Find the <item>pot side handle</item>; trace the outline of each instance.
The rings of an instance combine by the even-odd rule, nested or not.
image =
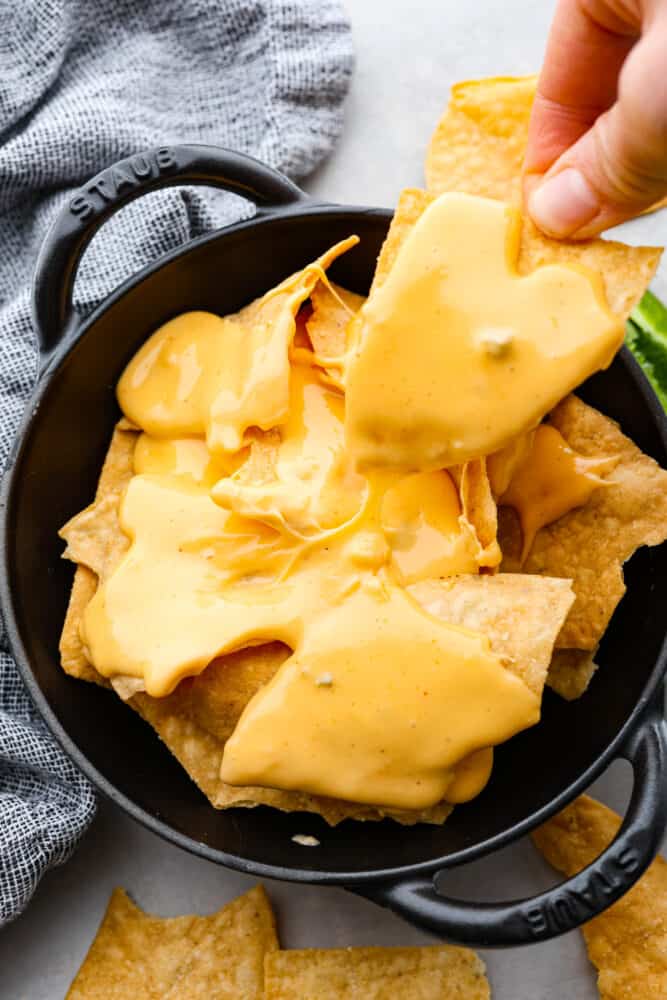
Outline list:
[[[52,224],[40,251],[33,281],[33,318],[42,354],[48,355],[76,323],[72,302],[74,281],[83,252],[100,226],[125,205],[144,194],[169,186],[184,185],[211,185],[239,195],[264,208],[276,208],[303,201],[307,196],[284,175],[249,156],[220,147],[201,144],[186,144],[154,148],[125,158],[104,170],[72,194]]]
[[[573,929],[596,916],[625,894],[640,877],[658,852],[667,823],[667,730],[660,705],[650,707],[643,723],[632,734],[619,755],[631,763],[634,774],[633,790],[627,813],[615,839],[599,857],[575,876],[535,897],[499,903],[475,903],[441,896],[436,890],[433,876],[409,878],[404,881],[374,885],[348,886],[352,890],[395,912],[414,924],[455,943],[486,948],[523,945],[550,939]]]

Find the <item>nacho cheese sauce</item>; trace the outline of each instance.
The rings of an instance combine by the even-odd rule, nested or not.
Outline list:
[[[499,496],[499,503],[514,508],[519,516],[522,532],[522,544],[521,563],[525,561],[538,531],[570,511],[585,504],[597,488],[609,485],[602,477],[612,470],[619,463],[616,456],[588,458],[577,453],[570,447],[556,428],[547,424],[541,424],[534,433],[528,445],[520,456],[505,490]]]
[[[383,285],[365,302],[355,323],[355,344],[348,362],[346,377],[346,427],[350,446],[361,467],[387,466],[424,470],[443,468],[494,452],[536,425],[551,408],[593,372],[608,365],[623,341],[623,324],[607,307],[600,275],[578,266],[547,265],[521,276],[517,270],[521,222],[518,211],[494,200],[450,192],[432,202],[407,236]]]
[[[221,776],[226,783],[292,789],[397,809],[423,809],[445,800],[458,803],[477,795],[490,776],[494,746],[539,720],[540,700],[493,650],[488,637],[447,623],[424,610],[404,588],[421,580],[478,572],[487,558],[445,465],[492,451],[540,420],[546,409],[592,369],[610,360],[619,335],[590,276],[569,268],[547,268],[519,280],[512,270],[517,227],[501,205],[481,199],[447,195],[435,202],[406,244],[386,284],[387,294],[349,328],[354,347],[347,359],[319,358],[309,347],[295,317],[330,263],[356,240],[346,241],[231,319],[196,311],[174,318],[151,337],[129,364],[119,383],[118,397],[125,415],[141,430],[134,456],[134,473],[120,505],[120,523],[132,545],[99,587],[83,615],[81,633],[91,662],[102,675],[141,678],[149,695],[161,697],[228,651],[279,640],[294,651],[268,684],[250,700],[225,748]],[[516,502],[529,529],[556,510],[550,498],[534,494],[520,459],[534,453],[525,445],[504,484],[504,500]],[[540,440],[536,459],[547,468],[553,452],[576,481],[568,496],[576,504],[601,470]],[[535,370],[549,359],[549,372],[536,380]],[[576,313],[581,335],[567,321]]]

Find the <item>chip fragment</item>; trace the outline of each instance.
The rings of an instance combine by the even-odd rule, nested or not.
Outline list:
[[[367,1000],[387,1000],[392,996],[404,1000],[433,1000],[437,997],[471,1000],[489,1000],[491,994],[483,961],[470,949],[447,946],[364,948],[291,950],[267,954],[265,964],[266,1000],[347,1000],[352,997]]]
[[[431,138],[425,168],[428,189],[436,194],[445,191],[461,191],[514,202],[520,198],[521,171],[528,134],[528,124],[538,78],[533,75],[524,77],[503,77],[464,81],[453,85],[449,103]]]
[[[557,647],[565,649],[595,650],[625,589],[621,565],[642,545],[658,545],[667,538],[667,473],[625,436],[615,422],[574,396],[569,396],[550,414],[549,419],[573,449],[584,456],[617,455],[619,464],[606,476],[607,486],[594,492],[586,504],[540,530],[523,565],[524,572],[572,579],[577,599],[557,640]],[[516,522],[504,512],[500,520],[500,542],[504,557],[503,569],[510,572],[518,567],[520,543]],[[583,660],[580,669],[592,675],[589,661]]]
[[[597,649],[592,651],[576,649],[554,649],[546,680],[547,685],[567,700],[574,700],[582,695],[587,689],[598,667],[595,661]]]
[[[659,856],[625,896],[582,928],[590,958],[598,971],[598,986],[601,1000],[626,1000],[667,997],[667,862]],[[577,873],[594,861],[613,839],[621,825],[621,818],[603,805],[584,794],[532,834],[534,843],[550,864],[569,877]]]
[[[343,356],[347,347],[347,331],[350,321],[363,305],[364,297],[332,283],[319,281],[313,291],[310,298],[312,310],[306,321],[306,329],[315,353],[325,358],[338,358]]]
[[[264,995],[264,957],[278,948],[274,917],[263,887],[258,886],[210,916],[188,916],[162,918],[147,914],[137,907],[122,889],[114,890],[98,932],[67,995],[67,1000],[146,1000],[209,1000],[260,1000]]]

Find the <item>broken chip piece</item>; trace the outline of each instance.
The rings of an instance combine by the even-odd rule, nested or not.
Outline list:
[[[266,1000],[347,1000],[356,997],[365,1000],[380,1000],[392,996],[406,1000],[459,997],[463,1000],[489,1000],[491,995],[483,961],[472,950],[450,946],[437,945],[424,947],[364,948],[290,950],[267,954],[265,964]]]
[[[162,1000],[191,1000],[197,996],[222,1000],[261,1000],[264,996],[264,957],[279,946],[271,907],[263,888],[258,886],[210,916],[186,916],[163,918],[144,913],[121,888],[114,890],[100,927],[84,961],[67,994],[66,1000]]]
[[[667,862],[658,856],[635,885],[616,903],[581,928],[591,960],[598,970],[598,987],[601,1000],[627,1000],[632,997],[658,998],[667,996]],[[571,877],[593,862],[611,842],[619,830],[621,819],[612,810],[584,794],[533,833],[532,838],[536,846],[553,867]]]

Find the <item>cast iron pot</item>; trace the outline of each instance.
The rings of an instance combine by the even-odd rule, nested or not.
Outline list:
[[[113,389],[126,363],[150,333],[177,313],[198,308],[226,314],[239,308],[352,232],[360,235],[361,244],[333,265],[332,278],[355,291],[367,292],[391,215],[388,211],[313,203],[286,178],[252,159],[216,147],[189,145],[148,151],[110,167],[77,193],[53,225],[39,258],[34,285],[34,317],[43,359],[42,372],[23,421],[7,471],[2,496],[2,606],[13,653],[38,710],[69,755],[102,792],[147,827],[176,844],[224,866],[263,877],[348,887],[447,939],[480,946],[513,945],[555,937],[595,915],[626,892],[656,855],[667,821],[667,740],[660,697],[667,656],[665,639],[666,549],[641,549],[626,568],[628,590],[598,652],[601,668],[584,697],[570,704],[546,690],[542,723],[499,748],[490,785],[474,802],[457,808],[444,826],[344,822],[333,830],[317,817],[258,808],[215,811],[149,727],[108,691],[68,678],[59,667],[58,643],[73,575],[72,566],[61,559],[60,525],[91,501],[118,410]],[[591,866],[572,879],[534,898],[483,904],[444,898],[433,882],[439,871],[477,858],[512,842],[566,805],[616,758],[627,758],[635,771],[632,797],[618,838]],[[98,227],[125,203],[151,190],[174,184],[210,184],[242,195],[257,204],[256,217],[190,243],[125,282],[84,322],[72,310],[72,287],[81,254]],[[581,395],[617,420],[645,452],[667,465],[667,430],[664,414],[633,358],[624,350],[609,369],[586,382]],[[307,851],[290,840],[295,833],[317,835],[321,846]]]

